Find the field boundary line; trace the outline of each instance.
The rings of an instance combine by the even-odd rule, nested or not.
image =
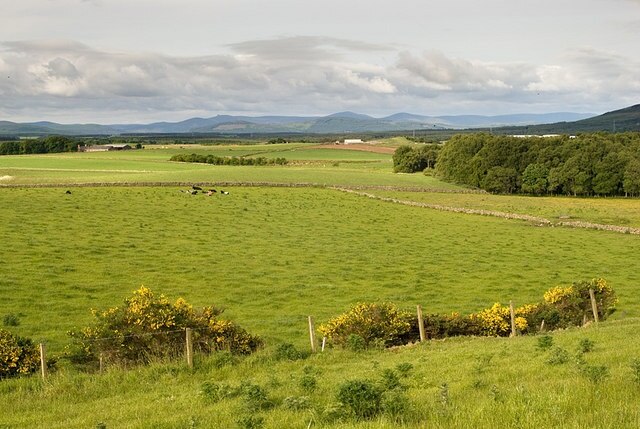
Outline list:
[[[528,221],[537,224],[535,226],[564,227],[601,230],[627,234],[640,235],[640,228],[629,227],[605,224],[601,224],[579,221],[569,221],[553,222],[545,218],[529,215],[489,210],[465,208],[439,205],[380,196],[348,188],[332,187],[332,189],[386,202],[390,202],[403,205],[433,209],[441,211],[487,216]]]
[[[464,189],[452,189],[430,188],[411,186],[379,185],[336,185],[308,182],[255,182],[233,181],[209,181],[141,182],[138,181],[134,182],[84,182],[21,184],[13,183],[4,183],[0,184],[0,188],[60,188],[83,187],[161,187],[190,186],[194,185],[201,186],[229,186],[250,187],[280,187],[303,188],[339,189],[362,190],[381,190],[407,192],[444,193],[469,194],[486,194],[484,190]]]
[[[437,193],[486,194],[486,191],[469,189],[446,189],[384,185],[357,185],[341,186],[304,182],[248,182],[226,181],[185,181],[178,182],[101,182],[67,183],[27,184],[0,184],[0,189],[5,188],[70,188],[93,187],[176,187],[197,185],[202,186],[220,186],[294,188],[314,188],[335,190],[349,193],[382,201],[410,206],[428,208],[442,211],[496,217],[507,219],[523,220],[534,223],[538,226],[553,226],[599,230],[627,234],[640,235],[640,228],[586,222],[582,221],[567,221],[553,222],[546,218],[516,213],[448,206],[433,204],[380,196],[364,192],[364,190],[380,190],[414,192]]]

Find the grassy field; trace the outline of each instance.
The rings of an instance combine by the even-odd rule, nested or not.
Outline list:
[[[403,381],[411,408],[404,415],[405,428],[441,427],[637,427],[640,419],[637,403],[640,392],[629,364],[640,352],[635,336],[640,324],[639,274],[634,263],[640,251],[638,236],[591,230],[536,227],[528,222],[438,211],[389,203],[323,188],[225,187],[229,195],[187,195],[188,186],[70,187],[73,183],[152,182],[220,182],[224,181],[406,186],[445,190],[461,189],[421,174],[397,175],[391,173],[390,155],[293,145],[264,145],[252,147],[171,147],[129,152],[0,157],[0,184],[68,184],[54,188],[0,187],[0,316],[15,314],[21,323],[10,331],[47,343],[52,355],[60,354],[68,340],[66,332],[91,322],[90,310],[116,306],[142,284],[174,300],[181,296],[195,306],[214,305],[226,307],[225,315],[266,340],[266,349],[251,357],[219,367],[226,356],[199,357],[192,372],[179,363],[163,363],[128,371],[112,368],[103,375],[78,374],[65,365],[43,385],[36,377],[0,381],[0,401],[13,405],[0,415],[0,428],[60,427],[85,429],[103,421],[110,427],[153,428],[238,427],[237,419],[245,413],[242,397],[210,402],[201,391],[205,381],[238,385],[244,380],[265,386],[274,406],[259,413],[267,427],[311,427],[362,428],[397,427],[399,423],[388,414],[367,422],[327,421],[326,410],[334,404],[338,385],[348,378],[380,379],[383,370],[408,362],[414,367]],[[307,349],[306,316],[313,315],[319,324],[362,301],[391,301],[411,311],[420,303],[427,313],[475,312],[499,301],[520,304],[539,301],[549,287],[595,277],[606,277],[621,299],[612,321],[599,326],[553,333],[554,342],[570,352],[571,361],[557,366],[546,363],[550,353],[536,349],[537,338],[446,340],[393,350],[358,353],[334,350],[298,362],[274,361],[274,349],[284,341]],[[376,191],[380,195],[438,204],[513,212],[639,226],[639,200],[505,197],[482,194]],[[167,162],[172,153],[194,152],[283,157],[300,162],[282,167],[225,167]],[[611,377],[593,383],[574,362],[576,345],[586,337],[595,342],[595,351],[584,356],[590,365],[606,365]],[[284,405],[288,396],[308,396],[309,408],[293,411]],[[317,391],[302,392],[299,381],[306,374],[317,378]]]
[[[194,182],[249,181],[283,183],[306,183],[326,185],[373,185],[418,187],[430,189],[460,189],[460,187],[442,182],[423,175],[397,175],[392,173],[391,155],[352,150],[318,149],[310,145],[258,145],[254,147],[240,146],[190,146],[162,147],[135,151],[91,153],[77,153],[19,156],[4,156],[0,158],[0,184],[43,184],[137,182]],[[250,155],[270,157],[283,157],[292,161],[292,165],[281,167],[217,166],[202,164],[168,162],[171,156],[178,153],[212,154],[218,156],[241,156]]]
[[[208,357],[196,356],[195,368],[191,371],[183,362],[161,363],[129,370],[110,368],[103,374],[57,373],[44,384],[36,378],[1,381],[0,396],[6,405],[0,417],[0,428],[93,428],[102,423],[108,428],[290,428],[323,427],[351,429],[405,427],[410,428],[494,428],[498,427],[537,428],[636,428],[640,422],[638,368],[632,361],[640,356],[640,343],[628,340],[637,336],[640,323],[635,319],[553,333],[551,350],[539,349],[539,337],[497,338],[458,338],[385,351],[354,352],[331,350],[298,361],[278,360],[273,350],[265,350],[245,359],[231,359],[223,353]],[[395,408],[403,406],[398,414],[390,407],[371,420],[357,421],[341,413],[336,398],[340,387],[346,380],[366,380],[379,387],[385,384],[385,372],[393,371],[402,386],[393,396]],[[266,396],[265,409],[257,409],[247,396],[231,396],[216,400],[206,387],[214,385],[230,391],[245,383],[260,387]],[[241,423],[249,418],[262,418],[264,425],[252,426]],[[593,345],[592,351],[582,354],[578,352],[585,339]],[[568,356],[565,362],[557,361],[563,352]],[[311,378],[316,384],[315,389],[309,388]],[[406,369],[404,377],[398,368]],[[578,356],[584,363],[578,366]]]
[[[636,198],[577,198],[560,196],[548,197],[510,196],[506,195],[445,193],[404,192],[375,190],[370,192],[377,195],[411,201],[415,201],[446,206],[498,211],[531,215],[545,218],[553,222],[578,220],[582,221],[623,226],[640,227],[640,201]]]

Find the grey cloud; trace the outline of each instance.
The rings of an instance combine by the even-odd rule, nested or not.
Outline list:
[[[253,55],[264,58],[295,60],[334,60],[340,58],[348,52],[364,52],[387,51],[391,50],[388,46],[358,41],[327,37],[300,36],[276,39],[260,40],[247,41],[228,45],[233,50],[242,54]]]
[[[66,59],[58,57],[48,63],[47,67],[49,71],[50,76],[60,78],[75,79],[79,77],[78,71],[74,65]]]
[[[5,42],[0,49],[0,73],[11,77],[0,80],[0,117],[32,110],[46,119],[52,114],[84,112],[98,118],[121,115],[125,120],[153,116],[152,120],[169,117],[240,112],[306,114],[338,111],[348,109],[367,113],[405,111],[429,114],[446,112],[491,113],[512,105],[551,111],[561,106],[598,106],[618,97],[622,100],[640,96],[640,84],[634,72],[638,67],[637,63],[625,57],[586,49],[574,50],[557,64],[541,66],[523,63],[493,63],[450,57],[435,51],[421,53],[387,51],[383,46],[330,38],[301,37],[266,41],[252,41],[230,46],[231,52],[218,55],[179,57],[148,53],[110,53],[72,42]],[[386,55],[388,66],[380,66],[365,55],[356,61],[350,56],[369,52]]]

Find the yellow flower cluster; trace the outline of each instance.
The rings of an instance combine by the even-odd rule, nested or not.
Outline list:
[[[344,344],[349,335],[355,334],[361,337],[368,343],[373,340],[382,340],[387,343],[391,343],[400,336],[408,332],[411,328],[411,323],[407,322],[413,317],[407,312],[401,311],[394,305],[390,303],[360,303],[351,308],[348,312],[329,320],[326,324],[320,325],[318,331],[338,344]]]
[[[509,307],[503,306],[499,303],[495,303],[492,307],[475,314],[471,314],[469,317],[478,327],[482,334],[490,336],[501,336],[508,335],[511,331],[511,316]],[[535,305],[528,304],[514,310],[514,323],[517,330],[521,332],[528,328],[527,315],[534,311],[538,307]]]
[[[560,286],[557,286],[550,289],[544,293],[543,297],[545,301],[550,304],[554,304],[559,302],[571,296],[576,292],[573,286],[564,287]]]
[[[510,311],[508,307],[504,307],[499,303],[495,303],[491,308],[483,310],[478,313],[469,316],[472,321],[477,324],[484,335],[495,336],[505,335],[510,332]]]
[[[29,340],[25,341],[21,341],[7,330],[0,329],[0,379],[10,376],[29,373],[37,370],[39,363],[39,353]]]

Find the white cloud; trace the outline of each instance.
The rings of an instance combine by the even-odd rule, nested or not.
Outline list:
[[[76,42],[62,41],[25,41],[0,44],[1,95],[0,119],[17,120],[30,116],[30,120],[60,118],[67,122],[94,121],[104,117],[103,122],[171,120],[224,113],[271,114],[323,114],[348,109],[373,114],[387,114],[403,110],[426,114],[459,113],[491,114],[518,111],[543,112],[569,110],[598,112],[637,103],[640,93],[639,62],[633,58],[589,48],[571,50],[553,63],[539,65],[523,62],[494,62],[449,56],[434,50],[417,53],[406,50],[398,52],[386,46],[325,37],[294,37],[286,39],[250,41],[229,46],[229,51],[207,56],[176,56],[137,52],[118,53],[92,48]]]

